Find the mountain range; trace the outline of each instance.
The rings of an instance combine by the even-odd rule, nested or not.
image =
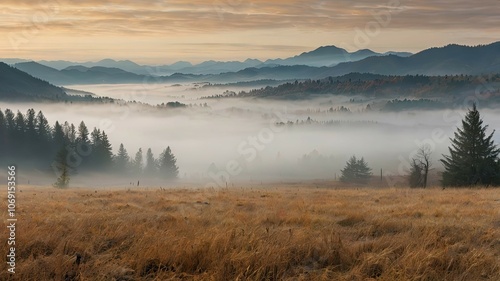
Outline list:
[[[151,74],[140,74],[128,71],[116,66],[127,66],[128,69],[137,64],[129,61],[120,62],[109,60],[100,61],[106,66],[96,66],[74,65],[59,69],[54,68],[35,62],[21,62],[13,65],[18,69],[56,85],[87,84],[140,83],[167,83],[198,82],[203,81],[221,83],[253,81],[267,79],[277,80],[310,79],[320,79],[331,76],[336,77],[355,72],[388,75],[447,75],[468,74],[473,75],[487,73],[500,73],[500,41],[487,45],[472,46],[450,45],[438,48],[431,48],[409,56],[390,54],[386,55],[374,54],[369,49],[347,54],[345,50],[331,46],[318,48],[312,52],[306,53],[284,60],[266,61],[270,64],[262,65],[256,60],[248,60],[244,62],[221,62],[209,61],[198,65],[199,69],[211,69],[220,68],[217,72],[222,71],[223,66],[242,67],[241,64],[258,64],[258,66],[249,67],[236,71],[231,71],[214,74],[201,74],[179,71],[175,74],[158,76]],[[341,55],[352,61],[344,62],[331,66],[313,66],[339,60]],[[180,62],[175,66],[185,70],[189,63],[185,62]],[[59,61],[59,67],[64,66],[63,62]],[[149,73],[159,74],[155,70]],[[305,61],[312,65],[304,65]]]
[[[202,74],[204,75],[217,74],[228,72],[236,72],[247,68],[254,67],[259,68],[263,67],[285,65],[283,66],[302,65],[318,67],[327,66],[333,66],[343,62],[357,61],[372,56],[382,56],[392,54],[404,57],[410,56],[412,53],[402,52],[395,52],[379,53],[366,49],[357,51],[351,53],[344,49],[333,46],[323,46],[309,52],[305,52],[299,55],[283,59],[271,59],[264,61],[256,59],[248,59],[242,62],[236,61],[230,61],[226,62],[210,60],[194,65],[189,62],[184,61],[180,61],[170,65],[151,66],[147,65],[140,65],[129,60],[122,60],[118,61],[110,59],[106,59],[95,62],[86,62],[80,63],[62,60],[54,61],[37,61],[37,63],[59,70],[63,70],[73,66],[83,66],[89,68],[97,67],[118,68],[139,75],[164,76],[176,73],[193,74]],[[30,62],[29,60],[21,59],[0,59],[6,63],[11,64]]]

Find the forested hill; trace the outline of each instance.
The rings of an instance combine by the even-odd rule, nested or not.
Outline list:
[[[64,90],[40,79],[34,77],[4,63],[0,62],[0,100],[64,100],[70,98],[64,91]]]
[[[314,80],[296,81],[292,83],[286,83],[276,87],[268,87],[239,93],[227,92],[221,95],[212,96],[208,98],[241,97],[251,97],[285,99],[306,99],[314,96],[323,95],[366,95],[376,97],[399,97],[404,96],[411,97],[446,97],[457,96],[461,94],[474,94],[477,90],[482,91],[488,91],[492,98],[500,98],[500,74],[479,76],[462,75],[452,76],[426,76],[418,75],[414,76],[410,75],[404,76],[387,76],[368,74],[353,73],[339,77],[330,77],[319,80]]]

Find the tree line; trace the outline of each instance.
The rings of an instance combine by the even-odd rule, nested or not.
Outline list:
[[[387,97],[400,96],[402,92],[409,96],[431,97],[440,92],[444,96],[454,97],[458,93],[473,90],[486,83],[496,83],[500,81],[500,74],[488,75],[469,75],[439,76],[407,75],[403,76],[351,73],[346,75],[338,77],[330,77],[314,80],[308,79],[300,81],[288,82],[274,87],[268,86],[247,91],[242,91],[238,93],[230,92],[203,98],[207,99],[216,98],[257,97],[263,98],[294,99],[302,99],[307,98],[313,95],[357,95],[361,94],[370,96]]]
[[[13,163],[29,168],[44,170],[54,170],[58,175],[56,186],[63,187],[67,186],[71,174],[86,171],[116,173],[125,173],[136,176],[142,174],[172,180],[178,177],[177,161],[169,146],[156,159],[151,149],[147,149],[145,158],[141,147],[132,158],[121,143],[116,154],[113,154],[111,144],[107,135],[103,130],[94,127],[91,133],[83,121],[77,127],[67,122],[60,124],[57,120],[52,127],[40,110],[37,114],[32,108],[23,115],[19,110],[16,114],[8,108],[3,113],[0,109],[0,164],[4,166]],[[443,186],[465,187],[476,186],[500,186],[500,150],[493,140],[494,131],[487,135],[488,126],[484,125],[475,103],[463,119],[461,128],[457,128],[449,148],[449,153],[440,160],[444,167],[441,182]],[[431,168],[431,150],[422,147],[411,161],[410,173],[408,178],[410,187],[427,187],[428,174]],[[353,156],[342,171],[341,182],[367,183],[371,176],[371,170],[363,157],[359,159]]]
[[[105,131],[95,128],[91,131],[82,120],[78,126],[66,122],[60,124],[57,120],[52,127],[41,110],[37,114],[34,109],[30,109],[24,114],[19,111],[15,114],[10,108],[0,112],[0,165],[14,164],[21,165],[27,169],[35,169],[45,171],[54,170],[60,178],[57,183],[64,186],[70,175],[82,172],[126,173],[134,176],[144,174],[150,176],[155,176],[171,180],[177,178],[178,172],[177,161],[169,146],[156,159],[151,149],[147,149],[144,160],[142,148],[138,150],[134,157],[130,157],[122,143],[119,148],[117,154],[113,154],[112,146]],[[63,174],[67,175],[61,178]]]

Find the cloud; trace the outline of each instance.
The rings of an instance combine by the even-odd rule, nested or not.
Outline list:
[[[208,32],[218,32],[253,29],[269,29],[290,28],[324,30],[351,29],[355,27],[363,27],[366,23],[374,20],[374,14],[391,12],[390,28],[399,29],[494,29],[498,24],[499,4],[498,0],[482,0],[479,6],[478,2],[459,0],[443,0],[439,1],[423,0],[407,1],[389,0],[384,4],[379,2],[342,0],[338,1],[256,0],[252,1],[232,0],[214,0],[204,1],[198,0],[184,1],[176,0],[162,1],[158,0],[140,1],[124,0],[126,1],[110,0],[103,1],[47,0],[43,2],[26,0],[22,1],[6,0],[0,6],[5,11],[14,12],[15,16],[5,17],[0,21],[0,27],[5,26],[21,28],[29,25],[35,14],[43,15],[45,12],[49,17],[46,23],[47,27],[59,32],[106,33],[110,32],[126,34],[134,33],[149,34],[169,34],[181,32],[189,33]]]
[[[321,45],[341,44],[346,41],[351,45],[358,29],[362,30],[379,19],[387,20],[383,32],[370,40],[370,47],[385,51],[400,48],[410,51],[417,51],[427,47],[451,43],[473,44],[478,42],[470,37],[484,38],[480,43],[490,42],[499,38],[500,34],[498,30],[500,9],[499,0],[483,0],[479,2],[460,0],[388,0],[384,1],[318,0],[147,0],[143,1],[133,0],[3,0],[0,4],[0,39],[0,49],[9,50],[12,33],[24,42],[13,56],[19,56],[32,51],[31,58],[38,57],[45,59],[53,58],[53,54],[79,56],[83,59],[98,59],[104,57],[128,58],[132,55],[139,56],[139,60],[155,61],[166,54],[172,59],[243,59],[247,57],[258,57],[262,59],[287,56],[310,50]]]

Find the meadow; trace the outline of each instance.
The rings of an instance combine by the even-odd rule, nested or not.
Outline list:
[[[49,187],[20,186],[17,192],[18,223],[16,240],[17,254],[16,274],[10,275],[7,270],[3,262],[0,280],[282,280],[500,280],[500,189],[451,189],[431,188],[426,190],[402,188],[343,188],[336,184],[307,182],[236,186],[227,188],[117,188],[109,189],[75,188],[60,190]],[[1,243],[2,254],[7,252],[7,243]],[[7,209],[5,193],[0,208]]]

